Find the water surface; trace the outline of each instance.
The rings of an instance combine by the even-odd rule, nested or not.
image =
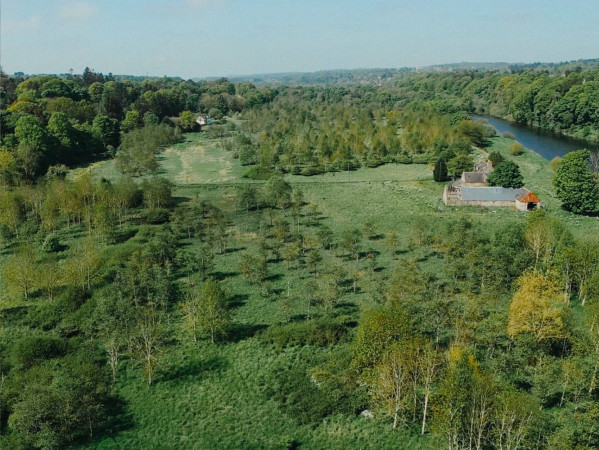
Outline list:
[[[557,156],[562,156],[569,152],[585,148],[592,151],[599,151],[599,146],[582,141],[562,136],[543,130],[530,128],[507,121],[502,119],[489,116],[473,115],[474,120],[485,120],[496,129],[499,134],[507,131],[513,134],[518,142],[519,142],[525,147],[539,154],[547,160],[551,160]]]

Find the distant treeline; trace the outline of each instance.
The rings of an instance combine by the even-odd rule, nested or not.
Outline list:
[[[248,83],[234,84],[225,79],[196,82],[165,78],[154,78],[141,81],[129,80],[118,81],[111,76],[104,76],[88,69],[80,76],[36,76],[32,77],[0,75],[0,179],[3,184],[27,184],[46,174],[50,166],[71,166],[114,155],[121,144],[124,135],[146,126],[154,127],[162,123],[173,127],[177,124],[184,132],[195,128],[195,114],[204,113],[217,119],[272,100],[274,93],[270,88],[258,88]],[[161,139],[156,142],[156,146],[173,142]],[[165,133],[148,132],[154,136]],[[140,140],[130,139],[126,143]],[[182,121],[174,122],[180,116]]]

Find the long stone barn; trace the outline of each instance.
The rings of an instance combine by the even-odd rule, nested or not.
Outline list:
[[[468,206],[503,207],[514,207],[521,211],[530,211],[538,208],[540,204],[540,199],[533,193],[525,188],[481,187],[458,186],[454,185],[446,185],[443,195],[443,200],[445,205]]]

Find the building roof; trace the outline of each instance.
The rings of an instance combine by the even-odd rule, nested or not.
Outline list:
[[[492,171],[493,170],[493,166],[491,162],[489,161],[480,161],[474,165],[474,170],[477,172],[483,172],[488,173]]]
[[[485,183],[487,179],[487,174],[483,172],[464,172],[463,175],[463,179],[465,183]]]
[[[524,188],[521,188],[518,194],[515,199],[523,203],[540,203],[540,200],[535,194]]]
[[[461,190],[461,201],[515,201],[520,189],[497,187],[467,187],[463,186]]]

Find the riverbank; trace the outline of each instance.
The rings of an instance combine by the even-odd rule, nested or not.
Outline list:
[[[515,136],[516,140],[528,149],[537,153],[545,159],[549,161],[556,157],[561,157],[569,152],[584,148],[594,151],[599,151],[599,144],[582,140],[568,136],[559,134],[538,128],[532,128],[520,125],[502,118],[485,115],[472,115],[473,119],[478,120],[484,120],[494,127],[500,135],[505,132],[509,132]]]
[[[498,151],[506,159],[516,162],[519,166],[524,179],[525,186],[533,192],[538,195],[541,200],[543,207],[548,213],[562,221],[576,235],[580,237],[593,235],[596,233],[598,222],[597,218],[576,215],[562,209],[561,202],[555,195],[552,181],[555,174],[551,167],[550,161],[533,151],[527,150],[520,156],[513,156],[510,151],[514,140],[503,137],[496,137],[491,139],[491,145],[485,149],[487,152]]]

